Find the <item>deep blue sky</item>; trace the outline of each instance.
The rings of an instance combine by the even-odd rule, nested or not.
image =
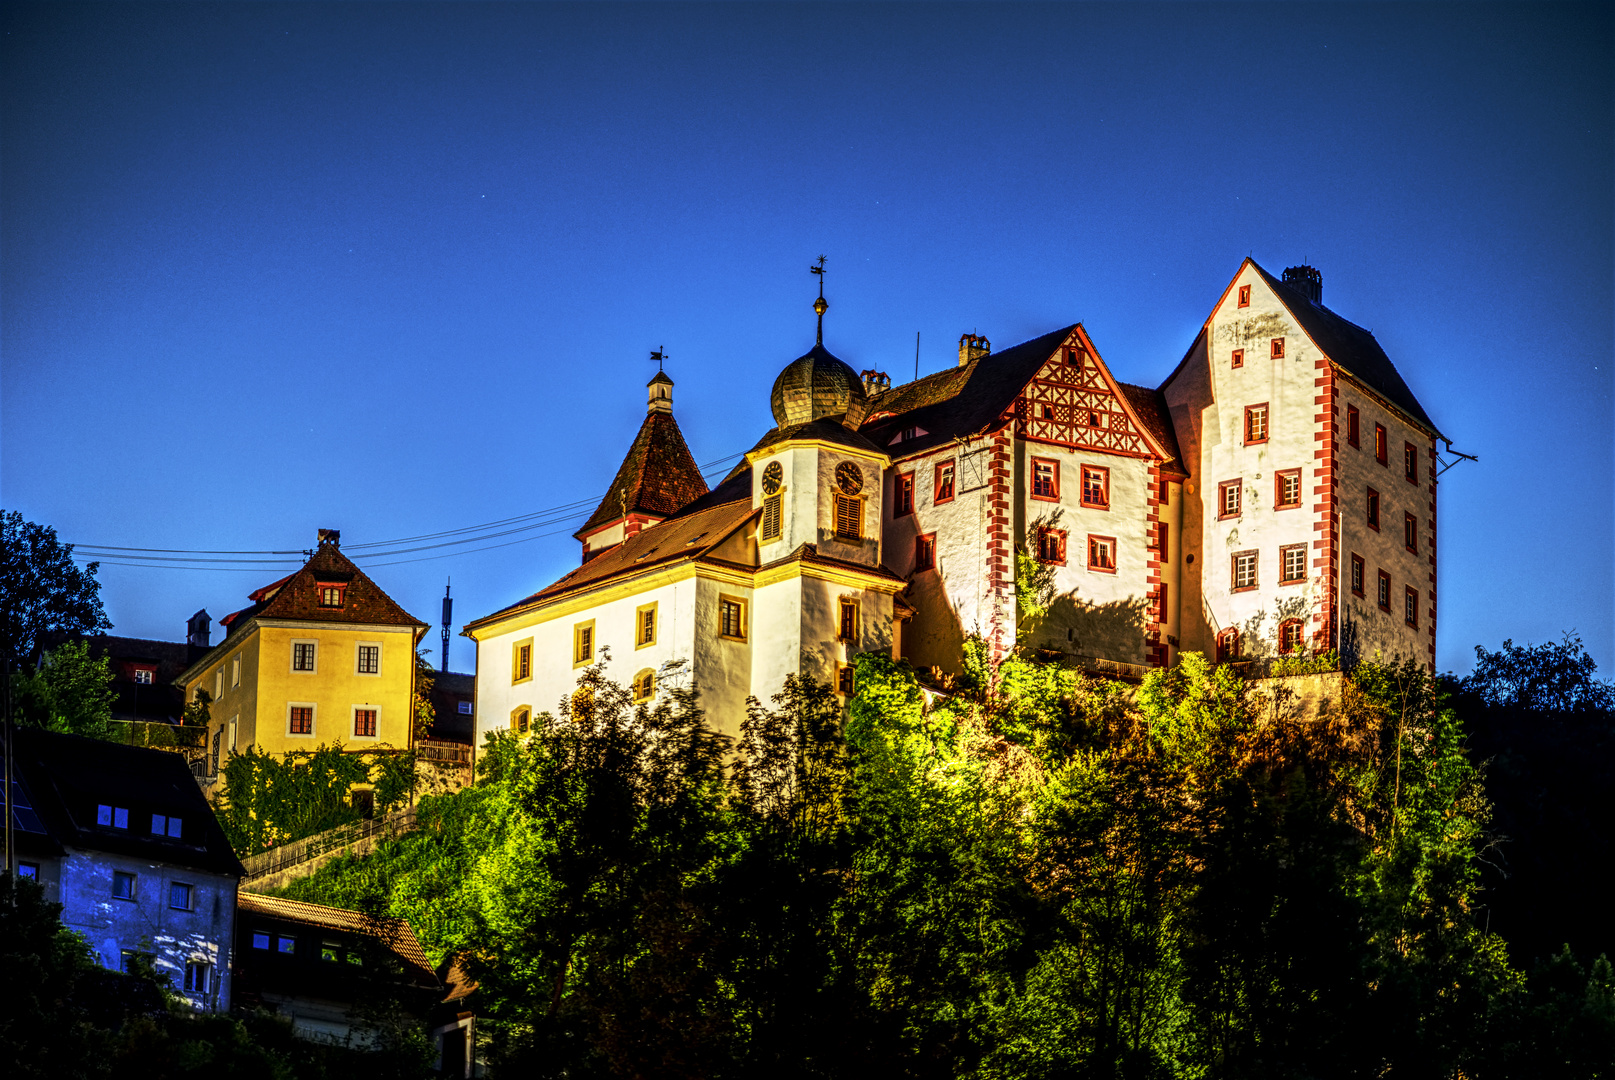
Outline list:
[[[0,345],[3,357],[1,501],[79,543],[179,549],[300,550],[328,525],[353,545],[482,524],[601,495],[642,418],[649,349],[665,344],[679,421],[700,463],[741,452],[766,428],[772,378],[812,343],[810,259],[829,256],[827,345],[852,364],[912,377],[917,330],[923,372],[952,364],[959,333],[977,329],[1002,347],[1080,319],[1119,378],[1155,385],[1174,367],[1245,254],[1274,271],[1305,260],[1322,269],[1327,304],[1375,332],[1437,424],[1480,463],[1455,467],[1441,485],[1439,666],[1467,671],[1474,648],[1581,632],[1605,675],[1615,674],[1612,525],[1615,32],[1606,6],[1490,5],[638,6],[126,5],[6,7],[0,81]],[[502,539],[557,533],[514,545],[371,569],[403,606],[433,623],[446,575],[453,575],[459,622],[511,603],[576,565],[575,518]],[[175,638],[198,606],[219,617],[285,570],[268,562],[249,572],[103,566],[104,599],[118,633]],[[455,638],[454,668],[470,669],[471,643]]]

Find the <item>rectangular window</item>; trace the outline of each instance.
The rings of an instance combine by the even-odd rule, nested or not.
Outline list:
[[[288,730],[290,735],[312,735],[314,731],[314,709],[313,705],[289,706],[289,725]]]
[[[1244,359],[1244,349],[1237,349],[1232,351],[1231,358],[1231,368],[1236,369],[1242,368]]]
[[[1153,622],[1160,625],[1167,625],[1167,603],[1168,587],[1166,583],[1162,583],[1157,586],[1152,598],[1152,608],[1151,617]]]
[[[211,967],[209,963],[198,961],[188,961],[186,967],[184,989],[188,992],[205,994],[209,992]]]
[[[1383,466],[1388,463],[1388,442],[1386,430],[1383,425],[1376,423],[1374,437],[1375,437],[1374,450],[1376,461]]]
[[[146,668],[136,668],[133,672],[133,681],[138,684],[147,685],[151,685],[154,680],[154,670]]]
[[[955,462],[951,460],[936,464],[934,478],[934,503],[939,504],[953,501],[955,494]]]
[[[223,731],[222,727],[214,732],[212,738],[211,761],[211,772],[216,775],[219,771],[221,752],[221,746]]]
[[[1418,525],[1416,517],[1412,514],[1404,513],[1404,545],[1407,550],[1416,554],[1418,549]]]
[[[269,932],[255,929],[252,933],[251,944],[253,949],[266,951],[271,948],[272,940],[272,936]]]
[[[1244,424],[1245,444],[1249,445],[1267,442],[1268,436],[1268,408],[1267,403],[1246,407]]]
[[[777,494],[764,498],[763,503],[763,511],[760,532],[761,540],[766,541],[777,540],[782,536],[783,496]]]
[[[460,715],[473,715],[473,702],[466,700],[460,700],[457,704],[457,710]]]
[[[1231,554],[1231,586],[1233,591],[1243,591],[1256,588],[1258,583],[1258,551],[1250,550]]]
[[[1116,539],[1112,537],[1090,535],[1088,539],[1088,570],[1093,571],[1112,573],[1116,572]]]
[[[1271,358],[1278,359],[1285,357],[1285,338],[1280,337],[1272,339],[1270,349]]]
[[[1167,562],[1169,554],[1169,523],[1161,522],[1156,524],[1152,541],[1147,547],[1155,552],[1159,562]]]
[[[1053,460],[1032,457],[1032,498],[1042,500],[1059,500],[1059,463]]]
[[[1280,549],[1281,563],[1280,584],[1302,583],[1306,578],[1306,562],[1307,548],[1306,544],[1282,545]]]
[[[1083,369],[1085,361],[1085,350],[1080,347],[1068,347],[1065,351],[1065,361],[1067,365],[1072,367],[1079,371]]]
[[[1301,492],[1302,470],[1297,469],[1281,470],[1275,473],[1275,509],[1298,508],[1301,504]]]
[[[835,529],[837,538],[844,539],[857,540],[862,538],[862,515],[863,503],[859,497],[836,493],[834,497]]]
[[[914,567],[915,572],[925,571],[934,569],[936,545],[935,534],[921,534],[916,539]]]
[[[1347,405],[1347,441],[1353,447],[1360,447],[1360,429],[1359,412],[1356,406]]]
[[[1380,527],[1380,505],[1379,492],[1369,487],[1366,492],[1366,503],[1365,507],[1366,519],[1366,524],[1371,528],[1378,531]]]
[[[380,645],[359,644],[357,648],[356,661],[356,672],[360,674],[379,675]]]
[[[1387,573],[1382,570],[1378,572],[1378,591],[1377,596],[1378,606],[1388,613],[1391,609],[1390,599],[1391,589],[1391,579]]]
[[[113,898],[132,901],[136,900],[136,892],[137,880],[134,874],[120,871],[113,874],[112,894]]]
[[[314,672],[316,668],[316,643],[311,641],[293,642],[292,670],[299,672]]]
[[[746,627],[745,623],[746,607],[744,601],[729,597],[721,597],[719,603],[720,633],[722,637],[738,640],[744,640],[746,636]]]
[[[151,833],[155,836],[164,836],[177,839],[182,838],[182,821],[181,817],[158,814],[152,814],[151,819]]]
[[[837,690],[840,695],[848,697],[853,695],[855,687],[855,668],[851,665],[838,665],[837,678]]]
[[[1418,450],[1412,443],[1405,443],[1404,452],[1404,467],[1405,477],[1409,482],[1418,483]]]
[[[635,633],[635,648],[641,648],[654,645],[656,641],[657,629],[657,603],[639,606],[636,610]]]
[[[1036,533],[1037,559],[1042,563],[1063,565],[1066,560],[1066,533],[1062,530],[1038,526]]]
[[[127,830],[129,813],[127,808],[118,807],[102,804],[97,807],[97,825]]]
[[[354,713],[354,736],[359,737],[377,737],[377,726],[378,710],[373,708],[355,708]]]
[[[1040,414],[1042,419],[1051,421],[1055,419],[1055,410],[1053,405],[1044,403],[1040,407]]]
[[[512,711],[510,719],[511,730],[518,735],[524,735],[528,732],[530,725],[530,711],[525,707],[519,707]]]
[[[189,911],[193,909],[193,888],[190,884],[175,882],[171,882],[169,904],[170,909]]]
[[[345,587],[337,585],[320,584],[319,589],[319,606],[323,608],[343,608]]]
[[[1366,571],[1364,558],[1354,554],[1351,557],[1351,576],[1350,580],[1352,593],[1360,597],[1365,596],[1365,585]]]
[[[239,687],[241,680],[242,658],[239,653],[231,660],[231,683],[232,687]]]
[[[39,864],[24,862],[17,863],[17,877],[29,879],[37,882],[40,877],[40,868]]]
[[[855,644],[858,638],[859,620],[859,601],[844,598],[840,601],[839,610],[839,628],[838,639],[843,642]]]
[[[222,697],[223,686],[224,669],[222,665],[215,673],[213,698],[217,700]]]
[[[526,681],[532,677],[532,639],[527,639],[513,644],[512,649],[512,684]]]
[[[1303,625],[1299,619],[1289,619],[1282,622],[1279,629],[1279,640],[1280,654],[1285,655],[1295,653],[1302,648]]]
[[[1251,285],[1243,285],[1238,288],[1238,307],[1243,308],[1250,306],[1251,292]]]
[[[1405,590],[1404,617],[1407,626],[1417,628],[1418,624],[1418,607],[1419,593],[1413,588],[1408,586]]]
[[[1221,482],[1219,488],[1218,515],[1221,520],[1240,516],[1242,505],[1242,478],[1236,480]]]
[[[580,666],[592,663],[594,656],[594,621],[590,620],[574,626],[574,641],[573,660],[574,666]]]
[[[914,473],[901,473],[896,478],[894,488],[894,517],[908,516],[914,512]]]
[[[1082,484],[1081,505],[1089,508],[1109,509],[1109,468],[1085,465],[1082,468]]]
[[[276,952],[285,955],[295,955],[296,951],[296,941],[295,937],[287,935],[276,935]]]

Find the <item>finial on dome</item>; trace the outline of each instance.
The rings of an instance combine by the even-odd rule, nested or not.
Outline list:
[[[818,317],[817,344],[822,345],[823,341],[823,316],[829,306],[823,294],[823,287],[826,257],[821,254],[817,261],[816,265],[810,266],[810,272],[819,277],[819,295],[813,306]]]

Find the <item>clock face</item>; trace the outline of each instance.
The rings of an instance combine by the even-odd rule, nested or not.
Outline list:
[[[837,488],[846,495],[856,495],[861,491],[863,484],[863,475],[856,465],[850,462],[844,462],[837,466],[835,473],[835,480]]]
[[[783,472],[781,464],[776,461],[768,464],[763,471],[761,485],[763,492],[767,495],[777,494],[782,485]]]

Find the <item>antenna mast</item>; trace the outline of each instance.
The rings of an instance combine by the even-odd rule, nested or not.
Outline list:
[[[453,601],[450,595],[451,579],[446,579],[445,596],[442,603],[440,670],[444,673],[448,673],[449,648]]]

